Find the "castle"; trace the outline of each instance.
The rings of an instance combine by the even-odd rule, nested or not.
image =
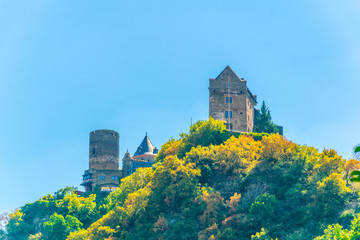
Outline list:
[[[222,120],[226,125],[228,130],[240,132],[252,132],[254,125],[254,108],[257,103],[256,95],[253,95],[247,87],[247,81],[237,76],[228,65],[219,75],[216,79],[209,79],[209,116],[217,120]]]
[[[102,129],[90,132],[89,155],[89,168],[83,175],[83,181],[80,185],[85,186],[85,192],[89,192],[94,191],[96,186],[98,186],[100,191],[110,192],[114,191],[118,188],[121,178],[125,177],[135,172],[138,167],[151,167],[154,162],[157,155],[158,149],[154,147],[147,135],[147,133],[134,155],[132,158],[127,150],[123,159],[122,158],[123,165],[120,169],[119,158],[119,134],[112,130]]]
[[[243,78],[239,78],[231,68],[228,66],[214,79],[209,79],[209,116],[217,120],[223,121],[229,131],[240,132],[253,132],[254,126],[256,122],[256,117],[260,114],[259,110],[254,107],[257,105],[257,96],[252,94],[247,85],[247,81]],[[280,135],[283,135],[283,126],[276,125]]]
[[[126,152],[122,160],[123,165],[120,169],[119,160],[119,134],[111,130],[97,130],[90,133],[89,156],[89,169],[84,172],[82,186],[85,186],[85,192],[93,191],[97,185],[101,191],[111,192],[117,189],[121,178],[125,177],[135,172],[137,168],[144,167],[151,167],[154,162],[158,152],[158,148],[155,148],[146,134],[143,140],[132,157],[129,152]],[[217,120],[223,121],[229,131],[240,132],[252,132],[256,119],[256,115],[260,113],[255,107],[257,103],[257,97],[251,93],[247,86],[247,81],[237,76],[228,65],[215,79],[209,79],[209,116]],[[277,126],[282,136],[282,126]]]

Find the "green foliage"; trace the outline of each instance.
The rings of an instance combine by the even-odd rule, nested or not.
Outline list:
[[[268,107],[266,107],[265,101],[263,101],[261,106],[259,115],[255,118],[254,130],[253,131],[258,133],[262,133],[262,132],[271,134],[272,133],[278,133],[279,131],[275,124],[272,123],[270,111]]]
[[[320,219],[326,217],[334,217],[338,212],[338,206],[343,205],[347,194],[352,191],[347,187],[345,182],[342,178],[341,174],[334,172],[329,176],[322,181],[317,183],[317,193],[314,198],[314,208],[312,209],[312,213],[314,217]]]
[[[96,216],[97,212],[96,211],[95,194],[91,194],[90,196],[86,198],[82,197],[79,197],[75,194],[66,194],[66,196],[62,199],[56,202],[57,211],[63,215],[65,216],[67,215],[71,215],[75,217],[80,220],[83,225],[84,223],[84,227],[88,227],[95,219],[96,221]]]
[[[360,171],[354,169],[358,169],[360,168],[360,164],[357,165],[350,170],[356,170],[351,172],[351,175],[355,177],[350,178],[350,181],[355,182],[360,182]],[[360,145],[358,145],[354,147],[354,152],[355,158],[359,159],[360,153]],[[354,161],[356,161],[355,159]]]
[[[87,197],[79,197],[74,192],[74,187],[67,187],[58,191],[53,195],[47,195],[32,203],[29,203],[19,209],[10,215],[9,223],[6,226],[7,233],[6,236],[10,239],[52,239],[52,234],[56,234],[57,230],[61,231],[63,239],[72,231],[77,231],[80,226],[88,227],[100,217],[101,211],[99,211],[102,205],[97,205],[94,194]]]
[[[184,133],[180,135],[182,139],[181,146],[178,152],[178,157],[181,158],[185,156],[186,152],[190,151],[192,147],[202,146],[204,147],[212,145],[217,145],[223,143],[229,136],[226,131],[226,128],[223,122],[215,120],[211,118],[207,121],[199,121],[192,125],[190,129],[190,133],[188,134]]]
[[[342,240],[349,240],[351,239],[349,233],[349,231],[345,229],[346,230],[341,229],[344,228],[338,224],[334,224],[329,226],[328,227],[324,232],[324,235],[320,237],[315,238],[315,240],[337,240],[335,239]]]
[[[21,240],[23,239],[27,239],[27,236],[26,236],[28,232],[31,232],[31,225],[28,223],[24,222],[24,215],[20,210],[16,210],[14,213],[10,214],[10,218],[8,223],[6,227],[7,234],[10,239],[17,239]]]
[[[73,193],[77,190],[76,187],[66,187],[64,188],[63,188],[54,193],[54,196],[53,197],[57,200],[62,199],[68,194]]]
[[[344,229],[342,225],[336,224],[329,225],[324,231],[324,235],[318,237],[313,240],[331,240],[335,239],[344,240],[356,240],[360,239],[360,216],[358,215],[352,220],[350,229]]]
[[[355,182],[360,182],[360,171],[358,170],[356,170],[350,173],[352,174],[349,175],[354,176],[356,177],[350,178],[350,181]]]
[[[5,230],[4,229],[0,229],[0,238],[1,240],[3,236],[4,237],[6,234]]]
[[[253,139],[257,141],[261,141],[263,137],[268,136],[269,136],[269,134],[264,132],[258,132],[260,133],[254,132],[247,133],[245,132],[240,134],[243,136],[253,137]]]
[[[355,154],[356,153],[360,152],[360,146],[356,146],[354,150]]]
[[[70,215],[66,216],[66,218],[65,218],[61,215],[54,213],[54,214],[50,216],[49,221],[45,222],[44,225],[44,231],[45,239],[57,240],[61,240],[65,239],[67,235],[71,232],[73,232],[79,230],[82,225],[82,224],[77,218]]]

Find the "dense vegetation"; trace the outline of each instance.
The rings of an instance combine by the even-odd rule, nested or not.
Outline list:
[[[200,121],[191,127],[190,132],[182,134],[179,140],[172,139],[163,145],[152,168],[142,168],[122,181],[119,189],[106,196],[99,192],[78,197],[71,188],[67,188],[28,204],[11,214],[6,230],[7,239],[66,239],[70,240],[81,239],[239,239],[265,240],[276,239],[296,240],[321,239],[360,239],[360,225],[357,183],[348,181],[351,172],[359,167],[360,163],[356,160],[345,161],[332,150],[319,151],[312,147],[298,145],[277,134],[233,134],[226,131],[223,123],[211,119],[207,121]]]

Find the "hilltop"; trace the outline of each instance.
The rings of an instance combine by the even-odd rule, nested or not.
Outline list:
[[[321,152],[312,147],[299,145],[288,140],[279,134],[251,133],[242,134],[226,131],[223,122],[210,119],[206,121],[199,121],[191,127],[189,133],[182,133],[179,139],[171,139],[161,147],[154,165],[150,168],[140,168],[134,173],[122,179],[118,189],[107,195],[98,190],[78,196],[71,188],[65,188],[52,195],[47,195],[35,202],[27,204],[12,214],[6,228],[7,234],[2,239],[133,239],[288,239],[313,239],[326,231],[326,235],[316,239],[334,239],[334,234],[341,236],[358,236],[355,229],[360,226],[357,216],[358,208],[358,186],[348,181],[348,173],[359,166],[359,162],[355,160],[346,161],[333,150],[325,150]]]

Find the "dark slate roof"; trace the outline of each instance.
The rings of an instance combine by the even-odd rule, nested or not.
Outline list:
[[[148,154],[154,154],[154,147],[147,135],[146,135],[142,142],[141,143],[137,150],[134,154],[134,156]]]

